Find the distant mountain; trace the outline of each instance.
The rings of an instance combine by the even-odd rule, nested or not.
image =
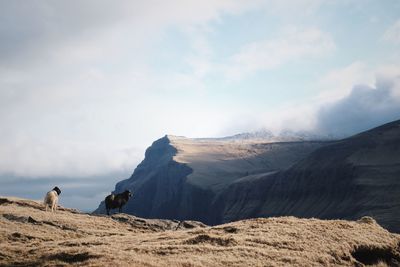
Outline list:
[[[149,218],[182,219],[189,219],[201,221],[208,224],[217,224],[221,222],[220,215],[211,210],[219,198],[220,193],[225,191],[233,183],[240,180],[260,177],[287,169],[295,163],[304,158],[314,150],[329,143],[325,141],[307,141],[277,142],[271,139],[268,134],[257,134],[252,136],[247,134],[228,138],[219,138],[193,139],[168,135],[154,142],[146,151],[144,160],[139,164],[130,178],[119,182],[116,186],[115,191],[120,192],[126,189],[134,191],[134,198],[126,204],[125,211],[134,215]],[[95,212],[104,214],[104,204],[103,202]]]
[[[311,132],[307,131],[303,131],[283,130],[276,134],[271,131],[266,129],[262,129],[262,130],[251,132],[242,133],[231,136],[219,138],[207,138],[217,140],[236,141],[241,141],[264,142],[282,142],[305,141],[322,141],[337,140],[342,138],[343,136],[324,135]],[[206,138],[202,140],[208,140]]]
[[[220,216],[217,221],[225,222],[252,217],[264,217],[290,215],[305,217],[355,219],[366,215],[374,217],[379,223],[391,231],[400,232],[400,121],[396,121],[363,133],[330,144],[314,151],[287,170],[269,174],[253,179],[244,179],[236,181],[230,185],[228,189],[221,193],[213,208]]]
[[[127,203],[125,211],[140,217],[201,221],[207,224],[217,224],[247,218],[291,215],[303,217],[354,219],[367,215],[374,217],[382,225],[395,232],[400,232],[400,143],[400,121],[396,121],[371,130],[345,139],[334,141],[308,134],[302,135],[289,132],[276,136],[269,132],[242,134],[225,138],[209,139],[195,139],[173,136],[166,136],[154,142],[146,151],[145,158],[138,166],[130,178],[119,182],[114,191],[119,192],[129,188],[134,192],[134,197]],[[104,214],[104,202],[95,212]],[[308,141],[312,137],[319,141]]]

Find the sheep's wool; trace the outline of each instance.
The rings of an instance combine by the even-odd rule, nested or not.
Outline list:
[[[55,209],[56,209],[58,201],[58,195],[56,191],[54,190],[52,190],[47,193],[44,200],[44,204],[46,205],[46,209],[47,211],[47,207],[50,206],[52,211]]]

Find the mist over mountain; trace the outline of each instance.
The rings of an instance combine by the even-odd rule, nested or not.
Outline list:
[[[255,142],[259,141],[260,142],[283,142],[288,141],[286,142],[301,141],[323,141],[339,139],[345,136],[341,134],[332,135],[334,134],[319,134],[312,131],[298,131],[287,129],[282,130],[277,133],[273,131],[264,128],[260,130],[250,132],[246,132],[234,135],[220,138],[213,138],[215,139],[237,141],[247,140]]]
[[[394,75],[394,77],[377,77],[376,81],[374,86],[360,85],[355,85],[348,95],[332,103],[321,106],[316,114],[316,131],[323,134],[327,134],[347,136],[353,135],[391,121],[397,120],[400,116],[400,75]]]

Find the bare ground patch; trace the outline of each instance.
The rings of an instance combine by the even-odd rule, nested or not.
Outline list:
[[[96,259],[101,257],[98,255],[91,254],[88,252],[79,253],[75,253],[69,252],[71,253],[64,252],[60,252],[44,257],[43,260],[51,260],[60,261],[68,263],[79,263],[87,261],[90,259]]]
[[[189,239],[183,242],[186,244],[192,245],[203,244],[208,244],[220,246],[232,246],[238,243],[234,240],[235,239],[228,237],[229,238],[214,237],[206,234],[196,235],[198,236]]]
[[[400,266],[400,252],[398,249],[396,250],[391,247],[382,247],[362,245],[355,248],[350,254],[359,262],[366,265],[376,265],[380,263],[385,263],[389,266]]]

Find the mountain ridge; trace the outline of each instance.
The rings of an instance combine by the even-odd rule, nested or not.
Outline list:
[[[344,138],[346,136],[336,136],[328,134],[320,134],[310,131],[297,131],[286,129],[287,130],[282,130],[276,133],[273,131],[266,129],[261,129],[254,131],[241,133],[227,136],[219,137],[197,138],[193,138],[182,136],[170,134],[166,134],[164,137],[171,140],[176,139],[188,139],[200,141],[214,140],[215,141],[239,141],[262,142],[283,142],[306,141],[323,141],[336,140]]]
[[[333,218],[354,219],[358,216],[372,216],[382,225],[392,231],[399,232],[400,218],[396,215],[400,213],[400,121],[395,121],[320,148],[287,170],[268,176],[262,177],[252,182],[244,182],[238,185],[233,184],[231,188],[226,190],[221,196],[219,209],[227,213],[223,221],[237,220],[248,217],[263,217],[289,215],[309,218],[314,217],[329,219]],[[241,207],[243,202],[256,202],[253,206]],[[235,204],[222,207],[224,203],[235,203]],[[245,191],[247,196],[242,196]]]
[[[155,141],[145,152],[145,159],[139,164],[130,178],[119,182],[116,186],[114,193],[129,189],[135,193],[133,199],[126,204],[126,212],[148,218],[183,219],[189,219],[201,221],[208,224],[216,224],[220,222],[215,219],[219,216],[213,213],[210,209],[220,193],[231,183],[247,176],[258,175],[286,168],[315,149],[327,143],[323,141],[271,142],[260,143],[249,140],[239,142],[220,139],[194,139],[169,135],[165,136]],[[99,207],[95,212],[104,213],[104,202]]]
[[[138,165],[131,177],[118,183],[114,192],[132,189],[135,197],[126,205],[126,212],[148,218],[185,219],[197,220],[212,225],[248,218],[292,215],[305,218],[314,217],[330,219],[341,218],[352,219],[366,215],[376,217],[378,222],[392,231],[399,232],[399,223],[395,216],[398,211],[400,200],[396,196],[400,192],[399,181],[396,177],[400,175],[399,120],[344,139],[324,141],[261,142],[248,139],[233,140],[209,138],[197,139],[167,135],[153,143],[146,151],[145,159]],[[95,212],[100,213],[104,212],[104,207],[102,203]]]

